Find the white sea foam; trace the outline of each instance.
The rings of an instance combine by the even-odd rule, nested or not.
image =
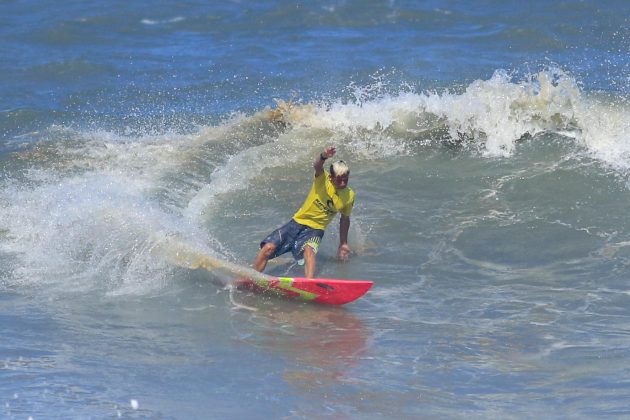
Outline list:
[[[630,148],[628,138],[630,131],[629,107],[623,98],[603,98],[595,94],[586,94],[581,91],[577,82],[572,76],[556,68],[552,68],[517,79],[507,71],[499,70],[489,79],[473,81],[464,91],[424,92],[412,92],[407,89],[397,94],[382,93],[382,82],[378,80],[373,88],[355,87],[354,101],[338,101],[327,104],[316,104],[292,108],[285,116],[293,126],[330,130],[337,137],[348,136],[359,155],[362,149],[381,153],[404,154],[409,150],[402,143],[421,138],[423,133],[432,133],[441,127],[445,128],[454,142],[476,143],[489,156],[510,156],[524,136],[531,137],[547,132],[574,139],[597,159],[623,170],[630,168]]]
[[[170,217],[142,198],[134,184],[100,174],[82,176],[53,182],[34,188],[15,189],[11,195],[12,205],[1,208],[3,228],[10,232],[9,239],[2,242],[2,248],[5,252],[20,255],[20,264],[13,272],[13,280],[26,286],[51,285],[59,283],[64,289],[78,291],[95,288],[103,288],[110,292],[124,290],[130,293],[143,292],[150,281],[153,288],[160,287],[160,279],[164,279],[165,267],[156,259],[151,257],[151,251],[160,241],[160,232],[181,231],[181,228],[168,227]]]
[[[326,107],[317,107],[309,114],[299,113],[295,116],[289,115],[291,123],[355,134],[361,130],[366,130],[373,134],[383,132],[393,137],[417,134],[437,127],[438,122],[445,124],[453,140],[465,138],[484,143],[486,152],[491,155],[508,155],[513,151],[516,142],[525,134],[534,135],[546,130],[574,130],[575,106],[582,103],[581,94],[573,79],[560,72],[541,72],[520,83],[514,83],[507,72],[497,71],[491,79],[474,81],[463,93],[445,92],[416,93],[407,91],[396,95],[383,94],[367,100],[363,91],[357,94],[357,101],[349,103],[336,102]]]
[[[164,19],[160,20],[145,18],[141,20],[141,23],[145,25],[155,25],[180,22],[185,20],[185,18],[181,16],[177,16],[169,19]]]

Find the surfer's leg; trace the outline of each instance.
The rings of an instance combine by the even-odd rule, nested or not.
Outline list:
[[[304,260],[305,277],[310,278],[314,278],[316,269],[316,255],[322,238],[324,234],[324,230],[319,230],[304,226],[294,245],[293,252],[294,258],[298,261],[302,259]]]
[[[266,266],[269,259],[273,256],[276,249],[276,245],[270,242],[267,242],[262,246],[255,259],[253,264],[253,268],[259,272],[263,272]]]
[[[314,278],[315,273],[316,269],[316,253],[314,249],[310,245],[306,245],[304,248],[303,255],[305,263],[304,269],[306,278]]]
[[[290,250],[295,237],[299,231],[299,225],[292,220],[286,224],[275,230],[260,243],[260,249],[253,263],[253,268],[260,272],[263,272],[269,259],[272,259],[289,251]]]

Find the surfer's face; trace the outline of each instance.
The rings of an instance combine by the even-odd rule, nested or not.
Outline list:
[[[332,176],[331,174],[331,181],[337,190],[338,189],[343,189],[347,187],[349,178],[349,173],[347,174],[336,176]]]

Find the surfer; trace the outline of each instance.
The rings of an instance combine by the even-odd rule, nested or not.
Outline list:
[[[264,270],[269,260],[290,251],[296,260],[304,264],[305,277],[310,278],[314,277],[316,266],[316,255],[326,227],[334,218],[337,213],[341,213],[340,220],[340,242],[337,253],[339,260],[346,261],[349,257],[351,250],[348,244],[348,234],[350,223],[350,217],[353,207],[355,193],[348,187],[349,167],[343,160],[337,160],[329,166],[329,172],[325,174],[324,165],[326,160],[333,157],[336,153],[336,147],[327,147],[318,155],[313,164],[315,174],[313,183],[306,199],[300,208],[288,223],[274,231],[261,242],[260,249],[253,263],[253,267],[260,272]]]

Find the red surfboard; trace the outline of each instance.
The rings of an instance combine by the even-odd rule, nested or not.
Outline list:
[[[256,293],[267,293],[289,298],[318,303],[336,305],[342,305],[353,301],[364,295],[373,285],[373,281],[357,280],[321,279],[264,276],[268,278],[245,278],[239,279],[236,283],[238,288],[250,290]]]

